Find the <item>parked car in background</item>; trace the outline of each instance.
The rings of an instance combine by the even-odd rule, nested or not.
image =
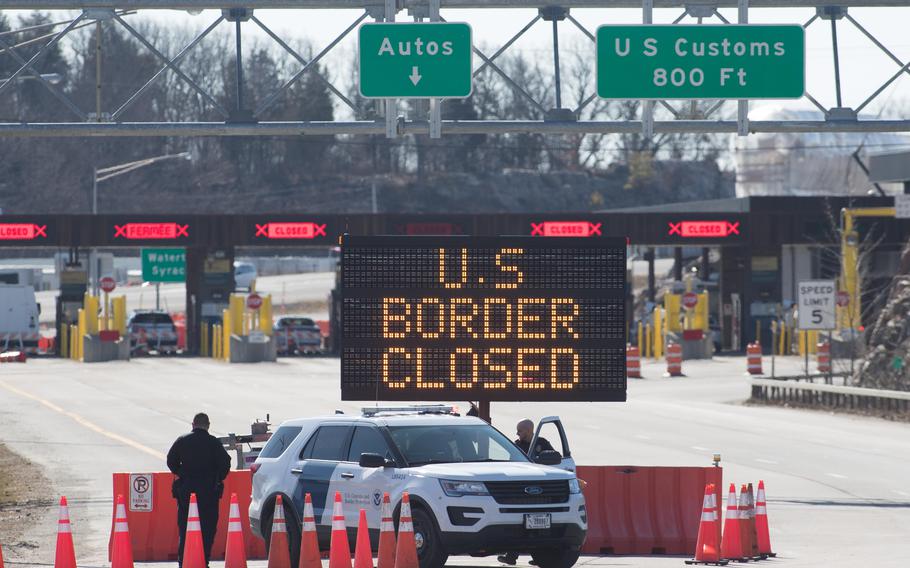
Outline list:
[[[249,290],[253,287],[258,274],[256,267],[254,264],[248,262],[234,261],[234,271],[235,289],[240,290]]]
[[[130,335],[131,353],[153,353],[174,355],[179,351],[177,329],[172,318],[168,313],[161,310],[137,310],[130,313],[127,322],[127,328]]]
[[[322,339],[320,327],[311,318],[295,316],[281,316],[276,321],[273,327],[273,336],[277,342],[277,350],[280,355],[313,354],[322,352]]]

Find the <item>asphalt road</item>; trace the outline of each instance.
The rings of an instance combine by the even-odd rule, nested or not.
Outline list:
[[[328,294],[334,288],[335,273],[310,273],[259,277],[256,290],[262,294],[272,294],[273,303],[277,308],[284,304],[297,304],[319,302],[325,302]],[[156,294],[154,285],[140,286],[121,287],[115,290],[112,296],[125,295],[127,299],[127,310],[155,308]],[[184,284],[161,284],[160,289],[160,308],[172,312],[185,311],[186,293]],[[55,299],[58,291],[43,291],[36,294],[36,299],[41,305],[40,322],[45,323],[54,323],[56,315]],[[321,315],[323,311],[309,311],[300,315]]]
[[[644,380],[630,380],[628,403],[493,403],[493,423],[509,435],[518,419],[554,414],[563,416],[577,463],[595,465],[710,465],[712,453],[721,453],[725,482],[767,482],[773,545],[781,556],[765,563],[784,566],[906,566],[910,550],[910,425],[823,412],[741,405],[748,392],[744,358],[684,363],[685,378],[660,378],[661,366],[644,363]],[[355,413],[361,404],[339,401],[338,359],[298,359],[269,364],[231,366],[206,359],[146,359],[90,366],[59,360],[35,360],[23,365],[4,365],[0,372],[0,438],[15,451],[42,466],[58,492],[70,498],[80,564],[104,567],[110,522],[111,472],[164,470],[164,454],[174,437],[186,431],[192,414],[203,408],[212,416],[214,434],[246,431],[252,419],[270,413],[273,423],[292,417],[333,412],[336,408]],[[37,546],[5,544],[4,554],[9,562],[52,563],[56,508],[48,507],[42,523],[29,529],[23,541]],[[605,557],[584,559],[586,564],[601,566],[681,566],[679,557]],[[459,558],[451,564],[489,566],[496,560]],[[778,360],[778,369],[799,369],[800,360]]]

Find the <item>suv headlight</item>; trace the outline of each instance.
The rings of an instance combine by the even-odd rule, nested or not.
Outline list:
[[[484,483],[472,481],[440,480],[440,483],[445,494],[451,497],[457,497],[473,495],[490,495]]]
[[[570,494],[576,494],[581,493],[581,487],[578,478],[573,478],[569,480],[569,490]]]

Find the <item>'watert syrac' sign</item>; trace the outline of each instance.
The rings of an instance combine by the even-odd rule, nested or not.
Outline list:
[[[362,96],[376,98],[430,98],[435,97],[458,98],[469,97],[472,89],[472,41],[470,25],[463,23],[376,23],[360,26],[359,35],[360,88]]]
[[[805,44],[804,29],[798,25],[604,25],[597,29],[597,92],[600,97],[610,99],[778,99],[803,97],[805,87]]]

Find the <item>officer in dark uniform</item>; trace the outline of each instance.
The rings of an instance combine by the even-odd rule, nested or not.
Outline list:
[[[217,526],[219,511],[219,501],[223,493],[223,481],[229,473],[231,461],[230,457],[218,439],[208,433],[210,424],[209,417],[204,413],[198,413],[193,417],[192,432],[181,436],[174,443],[167,454],[167,466],[176,477],[172,487],[172,493],[178,502],[178,517],[179,537],[178,564],[182,566],[190,493],[196,493],[206,562],[208,564]]]
[[[516,431],[518,438],[514,441],[515,445],[525,453],[532,461],[536,461],[537,457],[544,451],[549,450],[554,450],[549,441],[542,437],[538,437],[533,450],[530,446],[534,432],[534,423],[529,418],[521,421],[517,424]],[[516,565],[519,554],[516,552],[508,552],[497,557],[498,562],[512,566]],[[530,565],[536,565],[532,559]]]

